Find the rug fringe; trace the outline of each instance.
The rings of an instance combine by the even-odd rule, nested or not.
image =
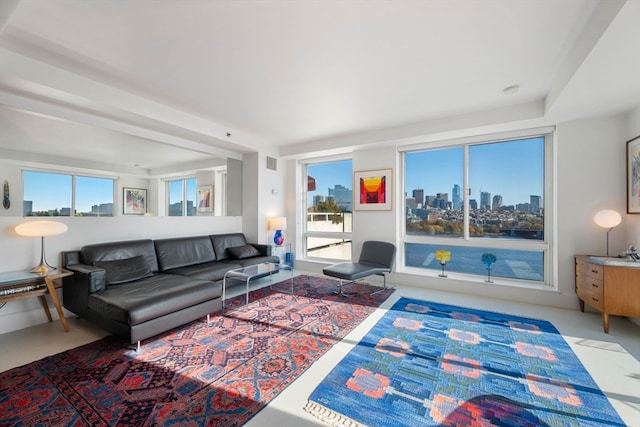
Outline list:
[[[315,402],[308,401],[304,409],[304,410],[328,425],[340,427],[367,427],[346,416],[329,409]]]

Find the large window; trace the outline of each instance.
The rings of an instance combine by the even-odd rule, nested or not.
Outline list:
[[[167,212],[168,216],[196,216],[196,178],[186,178],[175,180],[167,181],[167,196],[168,194]]]
[[[352,167],[351,160],[338,160],[334,161],[315,163],[308,163],[304,165],[306,179],[305,181],[306,189],[304,201],[306,216],[304,239],[306,257],[337,260],[351,260],[352,206]]]
[[[436,256],[437,250],[450,251],[451,258],[444,267],[451,273],[488,276],[487,266],[482,260],[484,254],[493,254],[497,260],[491,265],[491,276],[499,280],[504,278],[549,284],[550,266],[549,219],[551,159],[551,133],[492,140],[452,142],[436,148],[420,149],[404,152],[405,220],[404,253],[405,266],[411,269],[441,271],[442,266]]]
[[[113,216],[114,206],[114,196],[115,180],[110,178],[80,176],[58,173],[31,171],[24,170],[23,175],[23,216]]]

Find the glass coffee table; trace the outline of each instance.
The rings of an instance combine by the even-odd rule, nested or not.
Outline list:
[[[291,265],[267,262],[244,267],[227,271],[223,277],[222,302],[222,312],[224,312],[225,301],[226,297],[226,288],[228,280],[238,280],[246,282],[245,301],[245,306],[249,301],[249,283],[253,280],[269,276],[271,280],[273,275],[281,270],[288,270],[291,274],[289,279],[291,287],[290,293],[293,293],[293,269]],[[282,291],[288,293],[288,291]]]

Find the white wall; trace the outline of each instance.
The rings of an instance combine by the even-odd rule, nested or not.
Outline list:
[[[631,234],[628,230],[630,215],[626,215],[626,170],[625,166],[626,146],[626,116],[613,116],[562,123],[557,127],[558,141],[558,245],[559,285],[562,292],[569,294],[573,292],[574,272],[574,254],[604,255],[606,251],[606,230],[599,227],[593,221],[594,214],[603,209],[613,209],[621,213],[624,221],[609,233],[610,254],[619,254],[632,244]]]
[[[395,244],[398,226],[397,219],[397,213],[401,207],[398,202],[403,202],[402,191],[398,174],[398,154],[395,147],[385,147],[380,149],[364,150],[354,152],[352,158],[352,167],[354,172],[370,170],[389,169],[393,170],[392,195],[392,210],[384,211],[367,211],[353,210],[352,259],[358,259],[364,241],[371,240],[389,241]]]

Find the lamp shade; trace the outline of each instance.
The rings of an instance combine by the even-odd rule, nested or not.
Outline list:
[[[40,221],[34,221],[22,223],[15,227],[15,232],[20,235],[30,237],[42,237],[53,236],[65,233],[69,229],[66,224],[54,221],[42,220]]]
[[[622,219],[621,215],[617,211],[609,209],[605,209],[600,211],[595,214],[594,218],[594,222],[599,226],[605,228],[612,228],[617,226],[621,223]]]
[[[286,230],[287,228],[287,222],[286,217],[274,217],[268,219],[268,229],[271,230]]]

